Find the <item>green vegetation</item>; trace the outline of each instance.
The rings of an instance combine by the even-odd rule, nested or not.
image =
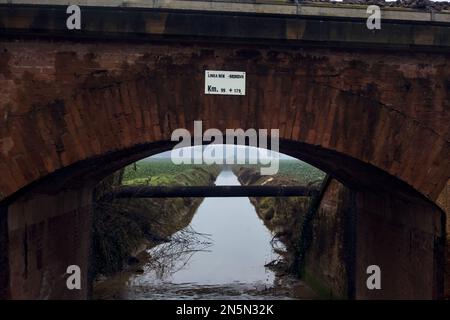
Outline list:
[[[137,162],[131,165],[126,167],[123,173],[123,179],[122,184],[127,185],[167,185],[174,184],[179,185],[177,181],[173,181],[174,175],[181,173],[195,172],[195,169],[209,170],[213,167],[219,168],[217,166],[211,166],[190,164],[175,165],[168,159],[145,159]],[[311,183],[323,180],[325,176],[325,173],[306,163],[298,160],[282,159],[280,162],[279,171],[275,176],[278,178],[286,178],[301,185],[307,185]],[[259,171],[260,165],[245,164],[247,165],[235,165],[232,167],[243,168],[252,168]],[[187,185],[202,185],[193,179],[188,179],[189,181]]]
[[[144,245],[150,247],[169,240],[171,235],[189,224],[202,199],[194,198],[148,199],[115,199],[111,201],[103,201],[101,195],[121,185],[139,184],[154,185],[213,185],[216,178],[220,171],[220,166],[177,166],[166,160],[142,161],[134,165],[129,166],[104,180],[96,188],[96,196],[97,200],[94,210],[93,238],[94,256],[94,274],[110,274],[122,269],[130,256],[134,255],[138,249]]]
[[[330,300],[332,299],[337,300],[344,299],[344,297],[340,297],[335,295],[332,290],[332,289],[325,286],[324,285],[324,281],[318,279],[311,273],[304,271],[302,275],[303,280],[305,281],[317,295],[319,299],[324,300]]]
[[[129,166],[109,177],[97,186],[95,194],[97,200],[94,211],[94,264],[95,274],[108,274],[121,270],[126,264],[129,257],[135,254],[144,244],[151,247],[169,240],[171,235],[189,225],[194,214],[203,199],[189,198],[155,199],[115,199],[111,201],[102,201],[102,195],[121,185],[176,185],[189,186],[212,185],[223,167],[215,165],[211,166],[201,165],[175,165],[168,159],[152,159],[140,161]],[[255,198],[251,199],[256,208],[258,213],[268,228],[274,232],[285,244],[289,252],[295,252],[293,248],[297,245],[301,228],[303,214],[309,206],[310,199],[305,197],[291,197],[289,198]],[[234,165],[233,169],[243,184],[276,185],[312,185],[319,184],[325,176],[323,172],[305,163],[295,160],[281,160],[279,174],[272,176],[260,176],[258,165]]]
[[[297,266],[296,264],[301,248],[302,231],[312,199],[309,197],[260,197],[249,199],[255,207],[256,211],[268,229],[285,245],[286,249],[284,252],[278,252],[284,256],[284,265],[277,266],[285,271],[298,274]],[[326,175],[321,171],[303,162],[291,160],[283,160],[280,164],[280,170],[278,174],[271,176],[261,176],[258,166],[244,165],[237,165],[233,166],[233,170],[243,185],[283,185],[287,186],[302,185],[318,189]]]
[[[297,181],[301,184],[307,185],[308,184],[323,180],[325,178],[326,174],[322,171],[304,162],[296,160],[280,160],[280,167],[278,175],[291,178]]]
[[[172,179],[179,174],[183,174],[187,177],[198,169],[203,170],[217,170],[218,166],[194,165],[185,164],[181,165],[175,165],[168,159],[153,159],[149,160],[141,160],[125,168],[123,176],[123,185],[130,185],[142,184],[147,185],[164,185],[177,184],[178,180]],[[199,183],[189,178],[189,183],[196,185],[202,185]]]
[[[281,159],[279,165],[279,170],[277,174],[271,177],[283,180],[290,181],[290,184],[305,185],[321,181],[325,178],[326,174],[322,171],[312,166],[307,163],[297,160],[285,159]],[[256,170],[254,171],[259,171],[260,165],[253,165],[247,164],[245,165],[235,165],[234,168],[248,168]]]

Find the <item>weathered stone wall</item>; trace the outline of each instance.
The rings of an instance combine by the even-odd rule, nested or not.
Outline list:
[[[95,42],[45,41],[19,41],[1,41],[0,48],[0,170],[4,175],[0,185],[0,194],[6,197],[35,181],[70,165],[156,141],[169,140],[173,129],[185,127],[192,129],[194,120],[204,120],[204,128],[278,128],[282,139],[297,141],[322,148],[333,158],[341,154],[360,160],[394,176],[434,200],[447,180],[449,169],[449,115],[448,111],[450,66],[448,55],[429,53],[426,59],[419,53],[399,53],[358,50],[303,48],[264,48],[248,45],[218,45],[132,44]],[[204,94],[204,69],[242,70],[247,72],[247,96],[217,96]],[[334,174],[353,178],[368,172],[345,167],[345,162],[338,166],[319,167],[325,157],[316,157],[317,167]]]
[[[8,234],[7,211],[7,207],[3,206],[0,206],[0,300],[9,299],[9,257]]]
[[[446,244],[445,265],[446,263],[445,272],[445,296],[450,299],[450,178],[442,191],[437,201],[438,205],[446,212]]]
[[[91,215],[90,208],[91,194],[90,190],[73,190],[62,192],[54,196],[35,194],[26,198],[21,198],[8,208],[9,262],[10,299],[86,299],[90,293],[89,268],[90,241],[91,235]],[[66,272],[69,265],[78,265],[81,269],[81,290],[68,290],[66,284],[67,276]]]
[[[442,190],[437,200],[437,204],[448,214],[446,215],[450,215],[450,178],[447,182],[447,183],[443,189]],[[450,219],[447,219],[447,230],[450,230]]]
[[[435,273],[433,237],[437,237],[431,226],[436,213],[433,208],[395,200],[380,191],[379,174],[368,175],[369,169],[378,169],[433,200],[437,198],[449,176],[449,142],[450,61],[448,55],[436,53],[423,53],[315,48],[296,48],[226,44],[126,43],[81,40],[77,41],[3,40],[0,44],[0,170],[0,199],[11,196],[18,191],[71,166],[70,174],[83,184],[87,174],[93,174],[91,165],[79,171],[77,166],[89,162],[99,171],[111,172],[109,165],[133,153],[136,148],[154,142],[169,140],[173,129],[184,127],[192,130],[193,120],[204,120],[204,128],[278,128],[282,139],[316,147],[314,153],[302,154],[316,166],[346,181],[374,184],[374,190],[381,193],[374,201],[368,194],[359,195],[358,227],[370,234],[387,234],[384,242],[360,232],[358,244],[373,243],[358,249],[368,253],[376,252],[375,257],[381,261],[399,257],[401,267],[412,266],[410,273],[392,265],[393,270],[403,276],[387,282],[385,298],[395,294],[411,297],[430,297],[436,290],[429,285],[437,282],[421,283],[417,272]],[[45,250],[49,261],[59,256],[65,265],[69,260],[55,239],[60,237],[70,250],[78,250],[70,241],[77,217],[85,215],[84,205],[75,205],[77,196],[60,198],[73,205],[70,210],[58,203],[57,196],[36,196],[36,198],[22,199],[10,206],[8,216],[10,229],[9,240],[12,291],[10,296],[48,296],[49,292],[35,292],[20,279],[23,274],[37,282],[47,280],[39,267]],[[204,95],[204,69],[242,70],[247,72],[247,93],[245,97]],[[412,278],[412,284],[399,291],[407,276]],[[348,159],[358,160],[362,167],[355,168]],[[34,258],[21,254],[25,248],[33,253]],[[422,253],[424,257],[422,269],[416,266]],[[42,217],[43,224],[26,222]],[[53,279],[58,294],[66,295]],[[386,189],[396,192],[399,188],[386,184]],[[43,240],[38,237],[49,239],[42,248],[37,247]],[[362,263],[371,263],[372,257],[366,255]],[[56,273],[61,275],[62,265],[56,264]],[[412,241],[417,234],[426,240]],[[419,284],[429,286],[418,293]],[[56,225],[56,232],[45,231]],[[359,297],[369,297],[368,293],[361,292]],[[395,255],[396,250],[402,250],[402,256]],[[391,230],[398,225],[400,233]],[[394,278],[394,273],[389,273],[388,279]]]
[[[422,203],[415,203],[396,198],[389,195],[358,191],[356,195],[356,249],[355,298],[360,299],[434,299],[443,297],[444,269],[443,253],[445,240],[443,213],[438,208],[434,208]],[[366,285],[367,275],[366,270],[369,265],[378,265],[381,269],[381,290],[368,290]]]
[[[306,281],[324,298],[350,298],[352,294],[352,283],[348,284],[352,280],[353,246],[351,237],[353,232],[352,227],[352,213],[350,191],[337,181],[333,179],[329,184],[323,195],[319,206],[311,222],[311,227],[312,237],[305,257],[304,268],[304,276]]]
[[[439,209],[431,207],[424,203],[407,201],[382,193],[373,193],[363,190],[353,190],[346,187],[332,179],[325,192],[312,221],[312,237],[305,260],[305,280],[325,297],[367,299],[431,299],[442,298],[444,293],[444,265],[443,256],[445,235],[444,234],[443,214]],[[366,283],[368,276],[367,267],[371,265],[378,265],[381,269],[381,290],[368,290]]]

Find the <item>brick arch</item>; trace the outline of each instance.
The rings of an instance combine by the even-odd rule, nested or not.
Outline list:
[[[350,222],[351,247],[349,281],[354,289],[356,298],[379,297],[433,298],[442,296],[444,227],[442,211],[430,202],[404,200],[392,192],[416,199],[422,197],[434,201],[449,177],[450,68],[448,55],[432,54],[425,59],[421,54],[319,49],[265,48],[248,45],[218,45],[129,44],[50,41],[26,41],[0,42],[0,148],[1,233],[5,238],[0,256],[5,272],[0,282],[0,291],[11,297],[41,297],[41,281],[50,281],[51,297],[87,298],[87,292],[68,292],[59,277],[73,261],[88,270],[89,233],[92,205],[92,186],[103,176],[135,160],[168,148],[171,130],[182,127],[192,129],[194,120],[204,120],[204,128],[280,128],[281,151],[302,159],[330,173],[339,180],[351,186],[348,198],[350,210],[342,213]],[[245,97],[204,95],[204,69],[217,70],[243,70],[247,72],[247,93]],[[388,280],[382,293],[368,292],[365,286],[365,268],[375,260],[382,264]],[[337,185],[333,184],[320,203],[326,215],[339,204]],[[45,258],[44,269],[35,268],[40,257]],[[30,276],[25,278],[21,271],[26,264]],[[31,249],[24,253],[24,238]],[[88,279],[85,275],[83,288],[88,288]],[[46,245],[42,248],[37,245],[43,238]],[[46,274],[59,275],[47,280]]]
[[[11,101],[3,105],[3,124],[0,128],[1,145],[0,168],[4,175],[0,183],[0,191],[3,199],[42,179],[71,166],[153,143],[169,140],[172,130],[182,127],[192,129],[194,120],[204,120],[204,128],[280,128],[281,139],[305,145],[303,155],[320,167],[324,165],[320,159],[327,159],[326,169],[333,174],[368,184],[377,174],[364,176],[364,168],[372,168],[398,180],[434,201],[449,177],[449,132],[444,123],[449,116],[445,105],[448,100],[448,75],[442,66],[448,65],[448,60],[440,56],[436,58],[438,62],[418,69],[408,69],[412,63],[419,64],[421,57],[410,55],[403,66],[401,59],[395,58],[395,71],[391,70],[392,64],[380,62],[380,55],[367,55],[364,61],[362,54],[316,50],[309,54],[297,50],[285,51],[223,48],[218,49],[198,48],[156,47],[150,49],[142,46],[116,53],[114,62],[105,57],[113,47],[104,44],[94,52],[82,45],[67,47],[68,51],[53,52],[52,44],[36,44],[38,52],[48,50],[54,71],[44,78],[34,70],[22,73],[10,90]],[[243,70],[247,71],[247,93],[244,97],[203,95],[203,76],[205,68]],[[19,48],[12,47],[6,54],[8,61],[20,60]],[[3,73],[11,78],[15,77],[12,66]],[[431,92],[436,95],[432,104],[425,96]],[[351,164],[353,160],[361,166],[358,170]],[[434,80],[424,78],[424,74],[433,75]],[[333,166],[333,157],[340,160]]]

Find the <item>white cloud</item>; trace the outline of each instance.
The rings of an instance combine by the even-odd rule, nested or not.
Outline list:
[[[233,147],[236,151],[240,150],[246,153],[246,161],[249,160],[248,154],[256,154],[261,159],[267,159],[274,158],[285,159],[296,159],[284,154],[260,148],[246,146],[234,145],[210,145],[209,147],[217,150],[221,147],[224,152],[224,160],[227,155],[233,154]],[[182,148],[182,154],[197,154],[201,153],[202,148],[207,146],[195,146],[193,147]],[[163,158],[171,158],[171,151],[167,151],[150,157],[148,157],[152,159]]]

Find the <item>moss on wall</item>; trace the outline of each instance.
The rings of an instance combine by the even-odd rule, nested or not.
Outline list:
[[[292,273],[299,274],[298,266],[296,264],[297,256],[299,255],[303,226],[305,222],[306,214],[311,203],[311,197],[262,197],[258,198],[250,198],[250,200],[255,207],[256,211],[266,226],[274,235],[279,240],[285,245],[286,249],[283,253],[284,260],[287,271]],[[282,174],[270,176],[264,176],[260,175],[258,168],[246,166],[234,166],[233,170],[243,185],[281,185],[292,186],[302,184],[297,178]],[[315,180],[307,183],[313,188],[321,182]]]

